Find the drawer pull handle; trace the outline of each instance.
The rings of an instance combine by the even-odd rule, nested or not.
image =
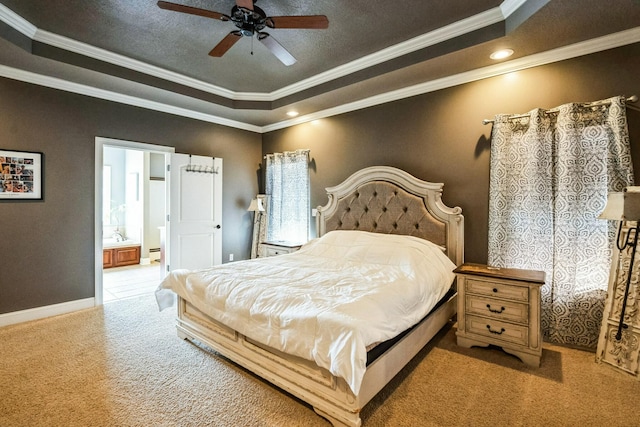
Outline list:
[[[486,326],[490,333],[500,335],[504,332],[505,332],[505,329],[503,328],[502,327],[500,331],[492,330],[490,326],[491,325],[486,325]]]
[[[493,309],[492,309],[490,304],[487,304],[486,306],[490,312],[499,314],[503,312],[505,309],[506,308],[502,306],[499,310]]]
[[[493,288],[492,290],[495,294],[496,292],[497,294],[498,290],[497,288]]]

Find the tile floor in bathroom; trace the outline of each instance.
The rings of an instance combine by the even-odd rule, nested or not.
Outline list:
[[[153,262],[148,265],[139,265],[127,266],[104,269],[103,274],[103,299],[104,303],[126,298],[144,295],[153,293],[156,289],[161,281],[161,270],[159,262]]]

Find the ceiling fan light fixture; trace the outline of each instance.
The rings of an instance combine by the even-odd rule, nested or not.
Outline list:
[[[328,20],[326,16],[322,15],[267,16],[265,12],[254,4],[256,0],[235,0],[236,4],[232,7],[230,16],[217,12],[160,0],[156,4],[162,9],[226,21],[232,21],[237,30],[232,31],[215,46],[208,54],[213,57],[222,57],[241,37],[252,37],[256,35],[258,40],[287,67],[296,63],[296,59],[274,38],[267,33],[262,31],[265,27],[289,29],[328,29]]]
[[[502,49],[491,53],[490,58],[494,60],[499,60],[504,59],[511,56],[514,52],[512,49]]]
[[[257,32],[261,31],[265,26],[266,14],[263,10],[256,6],[252,9],[248,9],[244,7],[240,7],[236,5],[232,9],[230,18],[236,27],[238,27],[244,36],[249,37],[253,36]]]

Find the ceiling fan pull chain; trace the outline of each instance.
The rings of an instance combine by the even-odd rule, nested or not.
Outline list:
[[[251,55],[253,55],[253,42],[254,38],[252,35],[251,40]]]

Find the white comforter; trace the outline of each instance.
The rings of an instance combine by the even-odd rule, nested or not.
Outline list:
[[[358,394],[366,367],[366,346],[390,339],[419,322],[449,289],[454,277],[452,272],[455,267],[438,246],[419,238],[354,231],[333,231],[318,239],[312,240],[295,253],[273,257],[230,263],[199,271],[176,270],[167,276],[156,293],[160,310],[173,304],[173,291],[216,320],[261,343],[287,353],[311,360],[336,376],[344,378],[354,393]]]

